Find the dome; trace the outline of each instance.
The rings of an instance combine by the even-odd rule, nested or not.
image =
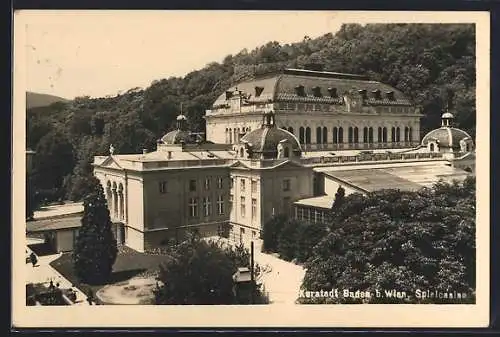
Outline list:
[[[447,112],[442,115],[443,120],[445,118],[449,118],[453,119],[454,118],[453,114],[452,114],[448,112]]]
[[[187,119],[185,115],[180,114],[180,115],[177,116],[176,120],[179,121],[183,120],[186,121]]]
[[[433,130],[428,133],[423,137],[422,141],[422,145],[427,146],[430,140],[436,140],[441,148],[443,147],[450,148],[460,148],[460,141],[466,139],[471,139],[471,136],[466,132],[460,129],[455,128],[451,127],[441,127],[441,128]]]
[[[272,159],[278,157],[279,145],[286,143],[294,156],[300,156],[302,149],[296,137],[291,133],[285,130],[276,127],[274,123],[274,114],[267,113],[265,117],[267,121],[260,129],[256,129],[243,136],[240,141],[242,143],[246,143],[252,155],[251,157],[260,157],[261,154],[263,159]]]
[[[173,144],[190,143],[192,142],[191,135],[189,131],[181,130],[177,129],[169,132],[166,134],[161,138],[161,142],[165,144]]]

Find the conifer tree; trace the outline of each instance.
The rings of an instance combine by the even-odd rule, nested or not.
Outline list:
[[[93,185],[93,191],[84,199],[84,213],[82,219],[82,225],[79,232],[73,253],[73,260],[75,272],[80,281],[89,284],[100,284],[107,281],[111,274],[113,265],[117,255],[117,243],[111,228],[111,222],[108,208],[103,189],[98,180],[94,178]]]

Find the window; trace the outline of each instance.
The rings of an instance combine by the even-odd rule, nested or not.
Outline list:
[[[290,189],[290,184],[291,186],[290,179],[286,179],[284,180],[283,181],[283,191],[289,191]]]
[[[251,192],[253,193],[257,193],[257,182],[256,180],[252,180],[251,183]]]
[[[230,212],[232,212],[233,206],[233,195],[229,195],[229,206]]]
[[[208,178],[205,178],[205,186],[204,184],[205,190],[209,190],[210,188],[210,177],[206,177]]]
[[[189,205],[188,203],[189,209],[189,216],[192,217],[197,217],[198,211],[197,198],[190,198],[189,201]]]
[[[320,211],[318,210],[314,210],[314,222],[316,223],[320,222]]]
[[[161,181],[163,182],[159,182],[159,193],[163,194],[167,193],[167,182],[165,181]]]
[[[240,183],[241,192],[245,192],[245,179],[242,179],[241,178]]]
[[[196,180],[190,180],[189,183],[189,191],[194,192],[192,191],[196,191]]]
[[[224,213],[224,203],[223,196],[221,195],[219,195],[217,201],[217,205],[218,215],[223,215]]]
[[[245,198],[243,195],[240,200],[241,200],[240,203],[241,201],[240,209],[241,207],[240,212],[242,217],[245,217],[246,211]]]
[[[210,197],[204,197],[203,200],[203,212],[205,217],[210,216],[212,212],[211,211],[211,206]]]
[[[252,203],[251,207],[252,206],[251,210],[252,214],[251,212],[252,220],[254,220],[256,218],[257,214],[257,200],[254,198],[253,197],[251,203]]]
[[[234,178],[231,178],[230,184],[230,188],[234,188]]]
[[[218,189],[222,189],[223,187],[223,181],[222,177],[218,177],[217,180],[217,187]]]

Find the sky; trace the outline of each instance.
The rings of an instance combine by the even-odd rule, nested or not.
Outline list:
[[[51,94],[70,99],[79,96],[103,97],[136,87],[148,87],[152,81],[173,76],[183,76],[212,62],[221,62],[225,56],[237,53],[245,48],[251,50],[270,41],[277,41],[283,44],[301,41],[306,36],[314,38],[330,32],[335,34],[341,24],[334,12],[315,12],[211,11],[63,11],[45,12],[21,12],[25,29],[24,42],[26,83],[28,91]]]

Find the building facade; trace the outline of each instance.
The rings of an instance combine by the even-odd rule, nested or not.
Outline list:
[[[186,129],[186,116],[179,115],[176,129],[159,139],[156,152],[128,155],[115,154],[112,147],[109,155],[94,157],[94,173],[104,187],[112,219],[117,225],[117,241],[141,252],[167,244],[168,240],[182,240],[188,231],[194,230],[205,236],[222,236],[245,243],[259,239],[263,224],[275,215],[282,214],[317,223],[323,222],[339,185],[348,193],[363,193],[382,188],[418,189],[445,177],[461,179],[475,171],[474,145],[470,136],[452,125],[453,116],[444,114],[442,127],[432,131],[420,141],[420,115],[413,105],[398,91],[386,85],[355,75],[295,70],[287,70],[280,74],[239,84],[227,90],[206,113],[207,133],[206,140]]]

